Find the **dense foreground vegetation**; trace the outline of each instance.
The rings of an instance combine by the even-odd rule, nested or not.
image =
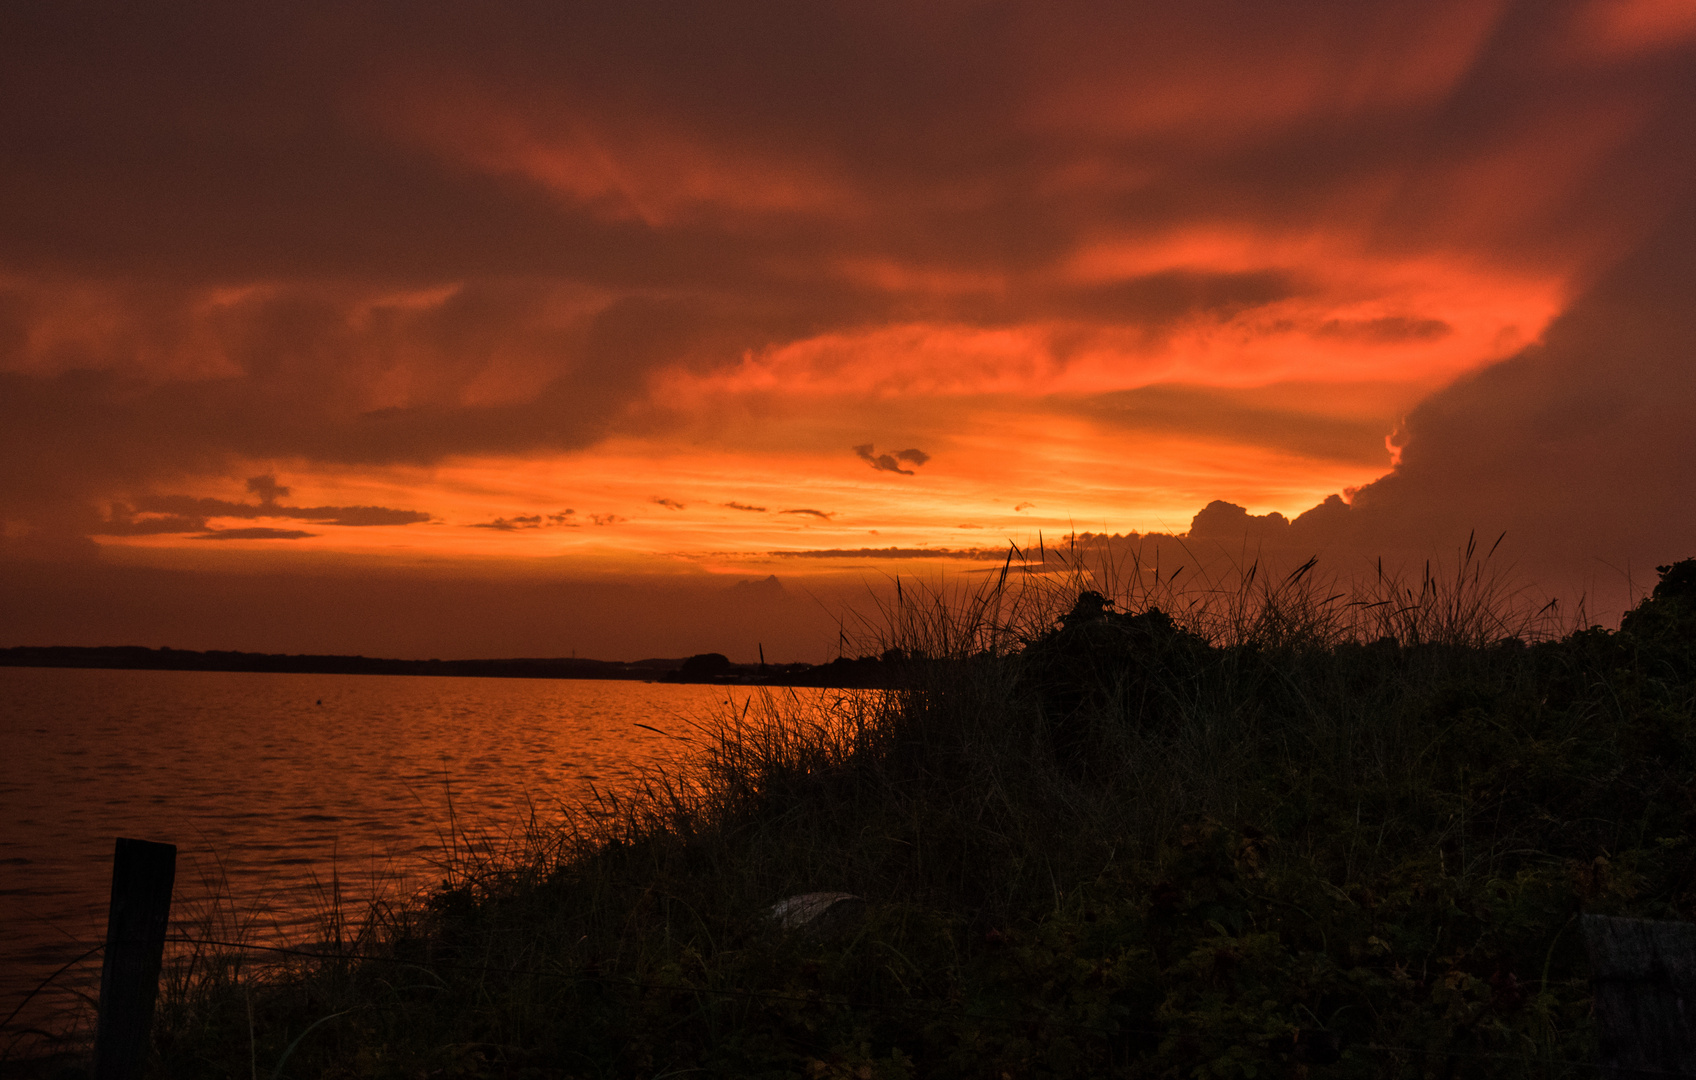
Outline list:
[[[1594,1032],[1579,911],[1696,920],[1696,562],[1676,565],[1620,629],[1541,634],[1469,559],[1444,582],[1383,580],[1334,596],[1306,568],[1267,584],[1252,569],[1226,591],[1143,587],[1147,576],[1011,576],[967,596],[901,593],[879,646],[908,664],[904,689],[823,699],[762,693],[693,732],[689,765],[530,836],[526,851],[491,863],[464,862],[424,907],[327,914],[324,953],[273,960],[208,947],[173,962],[156,1030],[157,1076],[863,1077],[1592,1075]],[[775,900],[815,890],[844,890],[866,899],[853,916],[786,930],[769,916]]]

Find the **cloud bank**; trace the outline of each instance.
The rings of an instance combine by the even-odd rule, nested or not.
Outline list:
[[[1364,551],[1507,529],[1565,566],[1676,558],[1691,532],[1691,208],[1696,197],[1696,25],[1653,4],[1568,0],[1326,0],[1295,13],[1246,0],[1171,5],[1075,0],[1028,9],[990,5],[515,3],[484,10],[426,0],[413,4],[8,6],[1,20],[0,141],[0,546],[97,557],[103,548],[239,552],[271,544],[330,551],[393,533],[397,544],[580,544],[584,560],[613,557],[535,507],[581,506],[640,551],[769,550],[801,525],[835,551],[899,530],[898,549],[961,548],[954,523],[1178,531],[1199,506],[1194,536],[1273,535]],[[879,451],[866,434],[894,432],[908,449]]]

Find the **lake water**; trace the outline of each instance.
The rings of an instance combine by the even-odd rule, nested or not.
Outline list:
[[[310,941],[332,878],[352,905],[375,896],[406,896],[440,879],[451,835],[500,841],[536,816],[557,820],[561,807],[630,781],[641,768],[675,757],[687,744],[637,725],[674,733],[751,692],[746,689],[604,681],[0,668],[0,920],[0,1020],[42,979],[103,940],[114,837],[121,836],[175,843],[178,857],[173,919],[182,926],[212,911],[225,932],[239,930],[251,941]],[[30,1025],[58,1027],[98,989],[99,955],[54,979],[0,1035],[0,1053]]]

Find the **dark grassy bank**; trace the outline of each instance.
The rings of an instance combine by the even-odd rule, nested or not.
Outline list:
[[[1444,582],[1379,580],[1334,594],[1306,573],[1191,593],[1084,579],[1008,581],[956,598],[903,594],[880,645],[908,658],[904,688],[812,704],[772,694],[692,735],[698,755],[688,769],[531,836],[530,848],[496,865],[463,865],[424,908],[326,915],[324,954],[270,960],[205,946],[175,962],[159,1018],[154,1075],[173,1077],[1149,1076],[1589,1076],[1594,1039],[1579,911],[1696,920],[1696,562],[1678,564],[1618,631],[1555,632],[1515,607],[1470,560]],[[780,897],[836,889],[866,898],[862,913],[819,930],[782,931],[767,914]]]

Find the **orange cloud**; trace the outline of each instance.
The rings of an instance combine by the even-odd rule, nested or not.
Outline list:
[[[362,3],[258,17],[239,6],[182,17],[124,8],[91,38],[69,10],[46,9],[0,33],[0,88],[31,104],[0,121],[0,559],[48,556],[218,569],[367,560],[615,578],[745,573],[773,552],[977,548],[1029,530],[1178,531],[1215,499],[1292,517],[1335,491],[1362,489],[1362,517],[1418,521],[1432,491],[1481,513],[1518,498],[1612,509],[1570,515],[1591,536],[1630,516],[1595,480],[1574,496],[1464,466],[1469,441],[1509,472],[1584,458],[1589,431],[1627,431],[1645,445],[1677,444],[1664,402],[1688,394],[1689,376],[1653,357],[1676,353],[1680,316],[1596,291],[1635,258],[1676,295],[1688,271],[1665,244],[1696,194],[1688,89],[1696,32],[1688,3],[1374,0],[1288,11],[1240,0],[1149,8],[1084,0],[992,15],[979,6],[707,5],[468,9],[422,0],[400,17]],[[1651,503],[1677,469],[1627,455]],[[1506,372],[1548,415],[1504,404]],[[267,501],[241,484],[257,475],[295,490]],[[1515,417],[1509,448],[1487,430],[1492,410]],[[1622,374],[1617,392],[1594,386],[1585,365]],[[1647,269],[1627,277],[1640,294],[1663,286]]]
[[[1642,53],[1676,48],[1696,38],[1696,5],[1686,0],[1594,0],[1581,8],[1572,22],[1571,37],[1565,50],[1569,56],[1596,55],[1611,61]]]
[[[1029,105],[1024,121],[1037,132],[1057,130],[1118,137],[1157,136],[1214,143],[1260,136],[1281,126],[1441,101],[1477,62],[1508,3],[1447,0],[1440,3],[1385,3],[1354,5],[1313,20],[1291,20],[1287,11],[1249,5],[1211,4],[1162,11],[1119,9],[1101,23],[1079,24],[1052,36],[1036,30],[1032,35],[1049,50],[1059,74]]]
[[[726,147],[671,127],[654,115],[599,116],[560,97],[546,84],[500,95],[468,79],[444,79],[438,72],[372,90],[373,106],[381,124],[397,137],[441,155],[450,162],[498,176],[520,178],[573,205],[614,221],[637,221],[651,228],[681,223],[708,214],[843,214],[857,202],[843,182],[803,163],[752,147]]]

